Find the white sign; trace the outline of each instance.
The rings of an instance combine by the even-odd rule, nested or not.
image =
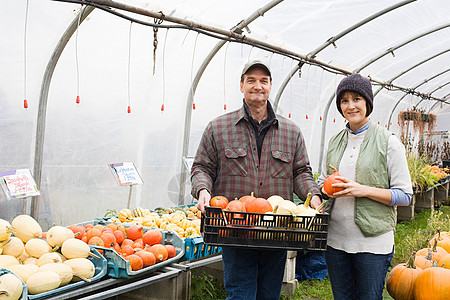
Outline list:
[[[14,199],[23,198],[40,195],[39,190],[33,178],[29,169],[21,169],[17,170],[0,173],[2,187],[8,199]]]
[[[122,163],[118,163],[110,164],[108,165],[118,183],[123,186],[140,184],[144,184],[140,176],[133,163],[131,162],[124,162]]]

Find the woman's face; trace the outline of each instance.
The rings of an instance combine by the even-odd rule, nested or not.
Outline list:
[[[349,122],[351,130],[355,131],[359,129],[369,121],[369,119],[366,115],[367,111],[366,101],[363,97],[356,93],[347,91],[342,95],[340,102],[340,107],[345,118]]]

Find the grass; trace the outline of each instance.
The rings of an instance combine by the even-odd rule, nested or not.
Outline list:
[[[406,262],[411,254],[412,251],[416,251],[427,246],[428,241],[436,234],[438,228],[442,231],[450,231],[450,206],[442,206],[440,210],[430,211],[425,211],[415,214],[415,219],[413,222],[405,221],[397,224],[395,236],[395,251],[392,262],[392,266]],[[280,298],[282,300],[332,300],[333,298],[329,280],[327,278],[323,280],[312,280],[300,282],[292,297],[288,297],[283,293]],[[213,277],[206,275],[202,275],[192,278],[192,283],[196,285],[195,295],[190,299],[218,300],[226,298],[226,293],[222,284],[218,283]],[[383,299],[388,300],[393,300],[386,291],[383,294]],[[191,292],[193,290],[191,284]]]

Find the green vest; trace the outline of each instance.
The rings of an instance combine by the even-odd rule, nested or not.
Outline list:
[[[377,125],[371,122],[363,140],[357,160],[355,172],[355,181],[360,184],[374,187],[387,189],[390,188],[387,170],[387,157],[388,141],[392,133]],[[376,236],[394,229],[396,224],[397,216],[396,207],[388,206],[365,197],[355,197],[354,215],[355,221],[365,236]],[[327,174],[331,175],[332,171],[328,167],[330,164],[338,168],[347,144],[347,129],[346,128],[330,139],[327,155]],[[324,211],[331,212],[335,198],[330,198],[327,203]]]

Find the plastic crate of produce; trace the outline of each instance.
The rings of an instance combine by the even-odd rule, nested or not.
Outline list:
[[[22,292],[22,293],[19,299],[24,299],[24,300],[28,299],[28,290],[26,285],[21,279],[21,278],[12,272],[6,269],[1,269],[0,267],[0,276],[8,273],[12,274],[18,278],[21,282],[23,287]],[[1,296],[0,298],[2,298]]]
[[[132,271],[130,266],[130,262],[126,260],[118,253],[112,248],[108,248],[97,246],[92,246],[100,250],[103,250],[103,254],[107,261],[107,273],[109,277],[116,278],[129,278],[134,275],[145,273],[149,273],[155,271],[160,268],[166,265],[173,263],[178,262],[183,256],[185,252],[185,244],[183,240],[174,232],[167,230],[157,229],[161,231],[163,237],[162,240],[162,244],[170,244],[174,246],[176,250],[176,256],[148,267],[136,271]],[[150,227],[145,227],[144,225],[143,230],[150,229]],[[126,227],[126,224],[122,224]]]
[[[202,216],[201,229],[204,242],[209,245],[275,249],[299,250],[303,249],[324,251],[326,249],[328,224],[329,214],[316,214],[316,216],[300,216],[296,217],[289,215],[263,214],[242,212],[223,211],[221,208],[214,207],[206,207],[206,215]]]
[[[183,257],[182,256],[182,260],[191,260],[200,258],[217,253],[221,252],[222,248],[218,246],[214,246],[205,244],[202,236],[198,236],[198,237],[189,238],[185,238],[185,253]]]
[[[107,261],[105,257],[101,254],[100,254],[98,250],[91,246],[91,252],[99,257],[99,258],[94,257],[89,255],[89,259],[94,263],[95,268],[95,272],[94,277],[90,278],[90,282],[81,281],[68,284],[62,287],[46,292],[34,295],[28,294],[28,299],[44,299],[50,296],[56,296],[65,292],[68,291],[84,287],[90,284],[98,281],[107,274]]]

